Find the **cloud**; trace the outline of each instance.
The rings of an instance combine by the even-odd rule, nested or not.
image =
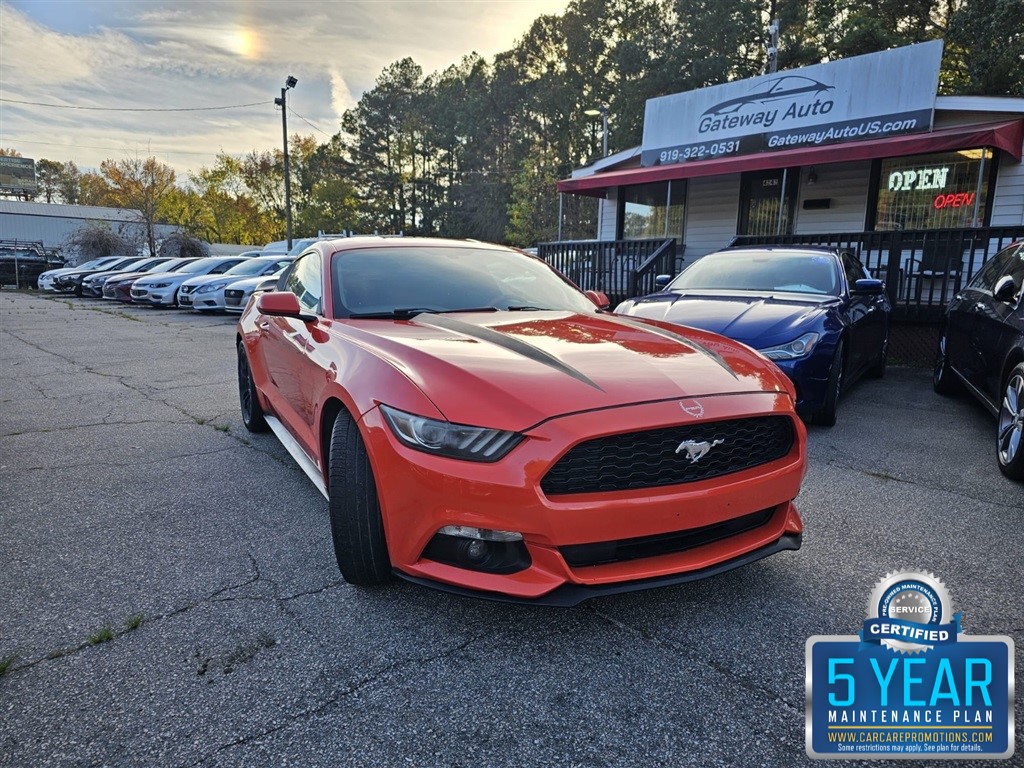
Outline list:
[[[280,113],[272,103],[288,74],[297,77],[300,85],[288,94],[290,109],[330,135],[337,131],[340,118],[374,82],[384,66],[411,56],[427,74],[446,68],[474,50],[487,57],[511,47],[540,13],[560,13],[569,0],[376,0],[265,2],[187,2],[183,0],[142,0],[95,3],[19,3],[0,3],[0,24],[5,38],[0,53],[0,93],[4,98],[58,104],[128,108],[204,107],[258,102],[253,108],[208,112],[109,112],[55,109],[2,103],[0,146],[18,148],[25,156],[75,161],[82,167],[96,167],[104,158],[151,151],[172,164],[181,174],[212,161],[219,150],[235,154],[275,148],[280,144]],[[289,114],[289,130],[325,137]]]

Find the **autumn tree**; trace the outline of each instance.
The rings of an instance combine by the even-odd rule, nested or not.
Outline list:
[[[110,186],[110,195],[113,202],[119,207],[138,210],[146,229],[146,235],[150,254],[156,254],[156,248],[154,228],[161,199],[174,187],[175,172],[168,166],[157,161],[155,157],[143,159],[136,157],[118,161],[106,160],[101,163],[101,173]]]

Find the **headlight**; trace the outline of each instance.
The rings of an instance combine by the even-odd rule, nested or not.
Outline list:
[[[773,360],[789,360],[804,357],[810,354],[819,339],[819,335],[813,332],[805,334],[798,338],[785,344],[770,347],[759,350],[761,354]]]
[[[381,410],[388,424],[397,438],[407,446],[424,452],[459,459],[483,462],[494,462],[502,458],[524,438],[519,433],[451,423],[410,414],[381,404]]]
[[[169,282],[162,282],[155,284],[141,286],[144,287],[154,289],[170,287],[171,283]]]
[[[217,283],[208,284],[201,287],[195,293],[209,293],[214,292],[223,288],[228,283],[224,282],[215,282]]]

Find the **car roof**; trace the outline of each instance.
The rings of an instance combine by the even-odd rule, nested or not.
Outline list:
[[[441,238],[369,235],[358,235],[348,237],[322,241],[312,244],[311,247],[320,247],[324,253],[332,253],[348,250],[372,248],[443,247],[466,248],[508,251],[515,250],[502,245],[474,240],[465,240]]]
[[[797,255],[805,255],[814,256],[829,255],[838,256],[845,252],[849,252],[849,249],[839,248],[832,246],[810,245],[746,245],[730,247],[708,254],[708,256],[721,253],[735,253],[747,251],[755,251],[761,253],[790,256]]]

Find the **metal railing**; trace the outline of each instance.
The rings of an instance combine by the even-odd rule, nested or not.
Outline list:
[[[884,280],[896,319],[919,322],[935,322],[941,318],[949,301],[979,272],[992,256],[1014,241],[1024,239],[1024,226],[961,229],[909,230],[786,235],[766,237],[738,236],[733,240],[732,245],[824,245],[846,250],[856,256],[872,275]]]
[[[591,240],[541,243],[537,245],[538,256],[567,276],[582,289],[602,291],[608,295],[613,309],[619,302],[634,296],[654,292],[656,275],[661,274],[674,274],[680,267],[682,248],[672,238],[656,238],[607,241]]]

